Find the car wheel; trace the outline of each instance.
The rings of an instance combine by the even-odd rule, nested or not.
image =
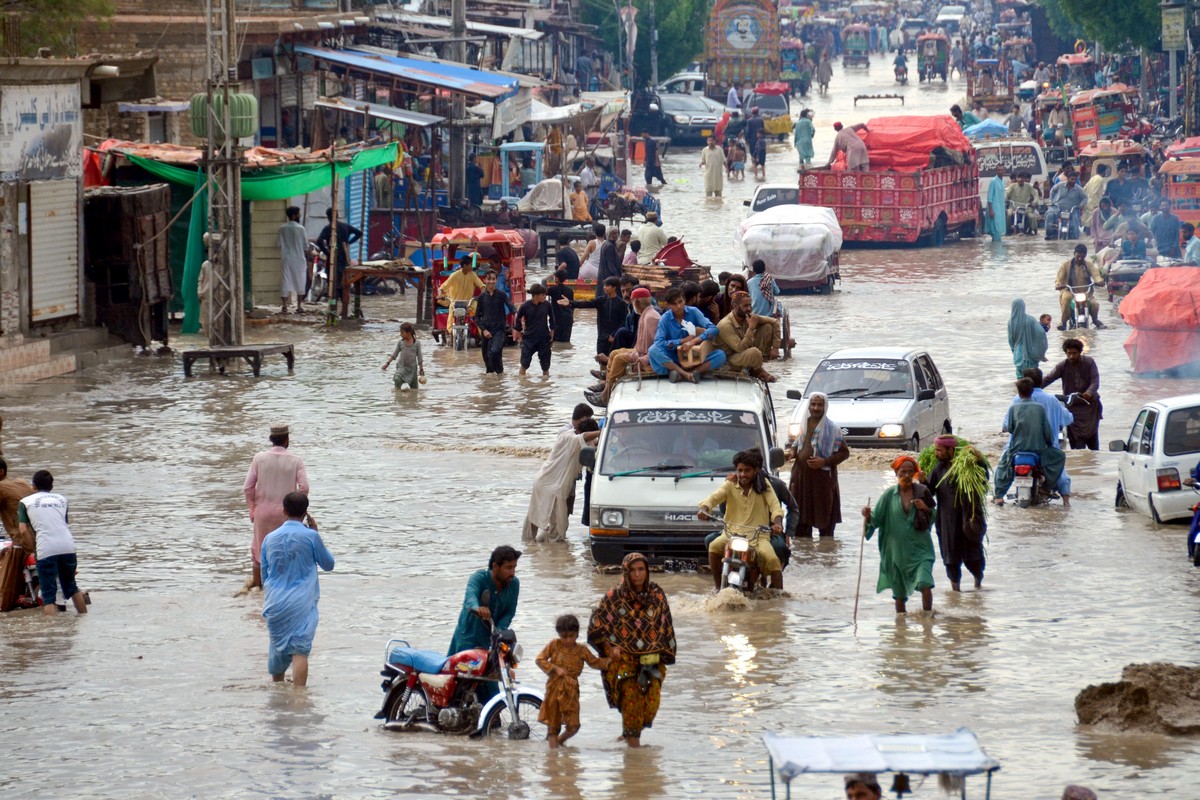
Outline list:
[[[905,449],[920,453],[921,448],[919,435],[914,433],[913,437],[908,442]]]
[[[1147,495],[1148,504],[1153,520],[1155,524],[1163,524],[1163,523],[1155,507],[1152,493]]]
[[[1122,486],[1120,482],[1118,483],[1115,500],[1115,509],[1127,509],[1129,506]]]
[[[947,418],[943,423],[942,429],[944,434],[949,435],[953,435],[953,430],[951,421]]]

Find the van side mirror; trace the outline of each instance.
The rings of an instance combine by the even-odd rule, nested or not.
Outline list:
[[[789,399],[799,401],[803,399],[802,394],[799,390],[792,389],[787,391],[785,396]]]
[[[648,107],[648,111],[655,113],[660,111],[660,106],[656,103],[650,103]]]
[[[751,203],[750,199],[746,199],[744,200],[743,201],[743,205],[746,207],[750,207]]]
[[[927,389],[918,391],[917,398],[918,401],[927,401],[935,399],[936,395],[935,391],[931,389]]]
[[[1108,445],[1108,450],[1112,452],[1125,452],[1127,448],[1125,440],[1111,440]]]
[[[784,450],[778,447],[772,447],[769,451],[769,462],[772,470],[778,470],[786,463],[786,458]]]
[[[596,452],[595,447],[589,446],[584,446],[581,450],[579,456],[579,462],[582,467],[594,470],[596,461]]]

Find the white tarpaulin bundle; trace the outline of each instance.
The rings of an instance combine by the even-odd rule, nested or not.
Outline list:
[[[826,277],[828,259],[843,246],[843,235],[834,211],[824,207],[788,204],[773,207],[752,215],[738,226],[738,243],[742,250],[744,265],[749,266],[758,258],[765,262],[768,273],[777,279],[791,281],[820,281]]]
[[[964,727],[950,734],[934,735],[868,735],[844,737],[790,737],[767,733],[763,738],[774,766],[782,780],[789,782],[798,775],[809,773],[901,772],[913,774],[931,774],[944,773],[963,776],[985,773],[999,768],[999,763],[982,751],[973,732]]]
[[[524,214],[537,213],[560,212],[566,217],[570,215],[570,204],[567,190],[561,178],[549,178],[539,182],[518,201],[518,210]]]

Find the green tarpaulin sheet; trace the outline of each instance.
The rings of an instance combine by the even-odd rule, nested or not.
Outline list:
[[[386,146],[360,151],[348,161],[335,162],[331,168],[329,162],[244,169],[241,184],[242,199],[246,201],[286,199],[299,196],[332,185],[334,172],[339,180],[352,173],[393,163],[397,156],[397,145],[393,143]],[[208,256],[202,238],[206,230],[208,213],[205,173],[200,169],[164,163],[125,153],[130,162],[163,179],[195,188],[196,198],[192,206],[182,289],[184,304],[183,333],[196,333],[200,330],[198,284],[201,265]]]

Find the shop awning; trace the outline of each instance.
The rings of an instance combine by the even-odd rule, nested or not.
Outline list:
[[[118,103],[118,112],[123,114],[128,113],[156,112],[161,113],[178,113],[190,110],[190,103],[186,101],[159,101],[155,102],[124,102]]]
[[[498,102],[516,95],[519,87],[516,80],[499,76],[457,63],[420,61],[404,57],[370,54],[346,50],[338,50],[300,45],[294,48],[295,54],[308,56],[326,63],[412,83],[436,88]]]
[[[436,125],[444,121],[445,117],[406,110],[386,105],[340,97],[336,98],[322,98],[313,103],[316,107],[358,114],[368,114],[371,118],[381,119],[421,128]]]

